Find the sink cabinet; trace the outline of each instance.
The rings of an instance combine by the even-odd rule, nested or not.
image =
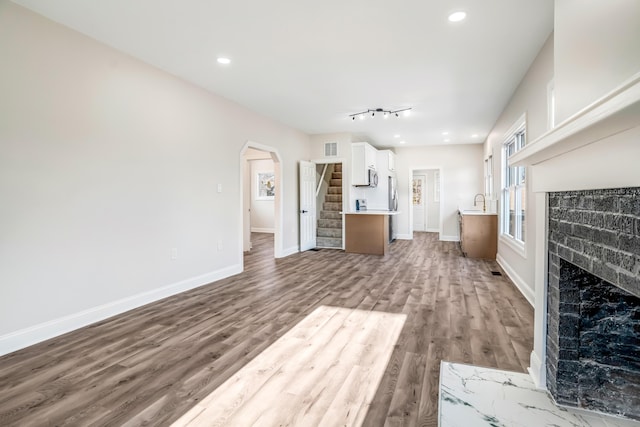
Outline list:
[[[498,219],[496,214],[468,214],[460,213],[459,216],[461,250],[466,257],[475,258],[490,259],[495,260],[497,252],[498,224]]]

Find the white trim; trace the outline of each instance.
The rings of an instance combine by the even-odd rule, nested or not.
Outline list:
[[[547,130],[552,130],[555,126],[555,112],[556,108],[555,89],[555,83],[553,78],[547,85]]]
[[[516,286],[522,294],[532,307],[534,307],[534,291],[526,283],[505,260],[500,254],[498,254],[496,260],[499,265],[505,272],[509,278]]]
[[[412,234],[396,234],[396,239],[399,240],[413,240],[413,238]]]
[[[301,250],[299,250],[299,245],[297,245],[286,249],[284,249],[280,255],[281,256],[277,256],[277,258],[283,258],[297,253]]]
[[[528,369],[528,371],[533,380],[536,387],[540,389],[546,389],[546,378],[545,368],[535,351],[532,351],[530,355],[530,366]]]
[[[181,281],[176,283],[128,297],[56,319],[52,320],[0,336],[0,356],[29,346],[128,311],[159,300],[171,296],[241,273],[243,268],[239,263],[222,269]]]
[[[640,71],[615,89],[565,120],[554,128],[540,136],[510,158],[512,165],[519,166],[536,164],[552,158],[638,126],[640,122]]]
[[[460,240],[459,236],[455,236],[440,235],[440,236],[439,240],[442,241],[459,242]]]
[[[440,184],[439,218],[439,230],[437,231],[441,236],[440,240],[442,240],[443,221],[444,222],[443,216],[446,194],[443,193],[443,189],[444,175],[442,166],[409,166],[408,183],[408,201],[408,211],[409,215],[408,234],[409,237],[404,240],[413,240],[413,208],[412,185],[412,181],[415,171],[436,170],[439,172],[440,178],[439,184]],[[396,239],[405,239],[398,236],[401,235],[396,235]]]
[[[424,231],[429,232],[438,232],[439,234],[439,229],[435,228],[428,228]]]
[[[282,157],[277,149],[263,144],[248,140],[244,145],[240,151],[240,184],[239,188],[244,192],[244,169],[246,161],[244,154],[249,147],[269,153],[274,163],[275,184],[277,189],[274,204],[274,257],[279,258],[283,256],[283,237],[284,223],[283,214],[284,210],[283,205],[284,195],[286,190],[283,178],[283,167]],[[239,237],[240,262],[243,269],[244,239],[244,235],[245,231],[244,226],[244,196],[240,196],[239,212],[240,222],[238,238]],[[248,179],[253,179],[250,175]]]
[[[347,212],[349,209],[350,194],[346,193],[349,191],[348,179],[350,179],[350,174],[347,174],[346,165],[347,163],[345,158],[341,157],[331,158],[311,159],[310,162],[317,164],[340,164],[342,169],[342,212]],[[332,248],[335,249],[340,249],[344,250],[346,245],[346,233],[345,229],[346,223],[343,213],[342,228],[342,241],[341,248]]]
[[[513,238],[513,237],[507,234],[501,234],[499,237],[499,241],[509,247],[513,250],[519,255],[526,259],[527,257],[526,244]]]
[[[548,211],[548,200],[547,193],[535,193],[535,217],[536,229],[535,236],[534,291],[535,295],[534,316],[534,343],[532,353],[530,359],[530,372],[536,384],[539,388],[546,388],[546,367],[544,362],[546,358],[547,328],[547,304],[548,276],[548,243],[547,239],[548,233],[547,225]]]
[[[251,232],[262,233],[275,233],[275,229],[273,228],[265,228],[255,227],[251,227]]]
[[[525,147],[528,141],[527,139],[526,130],[527,116],[526,112],[519,117],[505,134],[503,138],[503,142],[502,145],[505,145],[511,138],[515,136],[515,134],[521,132],[519,131],[525,130]]]

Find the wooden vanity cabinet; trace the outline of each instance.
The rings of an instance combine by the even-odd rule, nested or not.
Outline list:
[[[496,214],[459,214],[460,234],[460,243],[462,252],[466,257],[475,258],[490,259],[495,260],[497,252],[498,226],[498,219]]]

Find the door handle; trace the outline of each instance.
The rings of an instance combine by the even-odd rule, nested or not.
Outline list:
[[[301,213],[305,214],[303,213],[308,213],[308,211],[306,210],[301,210]]]

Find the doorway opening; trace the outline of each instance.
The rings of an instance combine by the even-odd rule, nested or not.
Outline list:
[[[316,248],[343,249],[343,224],[341,211],[343,211],[343,190],[342,163],[326,163],[324,164],[316,164],[316,175],[318,178],[316,189],[316,215],[317,220],[316,237]]]
[[[344,249],[344,225],[341,212],[345,211],[346,194],[345,189],[345,181],[342,176],[344,163],[344,159],[333,158],[308,161],[300,161],[299,187],[300,215],[300,251],[304,251],[317,248],[338,249]]]
[[[277,150],[271,147],[249,141],[244,146],[241,152],[241,186],[242,191],[241,204],[241,221],[242,251],[249,252],[252,248],[252,233],[265,233],[273,235],[273,255],[276,259],[282,256],[282,211],[283,189],[281,182],[281,158]]]
[[[410,218],[410,230],[412,235],[414,231],[421,232],[436,232],[441,234],[442,222],[442,211],[441,172],[440,168],[417,168],[411,170],[410,180],[411,208],[409,212]]]

